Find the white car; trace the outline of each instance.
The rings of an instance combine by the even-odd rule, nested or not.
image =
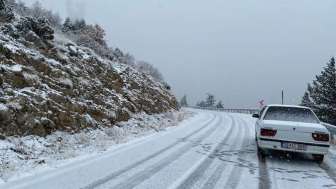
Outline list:
[[[261,110],[259,114],[254,114],[253,117],[258,119],[255,128],[258,151],[261,155],[265,155],[266,150],[276,150],[292,152],[298,152],[312,154],[315,160],[319,162],[323,162],[324,155],[328,153],[330,145],[330,133],[325,126],[323,126],[313,111],[309,108],[300,106],[280,105],[268,105]]]

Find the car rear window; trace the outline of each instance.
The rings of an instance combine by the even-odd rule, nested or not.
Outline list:
[[[319,123],[319,121],[317,118],[310,109],[301,108],[289,107],[269,107],[267,111],[265,117],[264,115],[264,120],[269,120],[288,121],[298,122],[311,123]]]

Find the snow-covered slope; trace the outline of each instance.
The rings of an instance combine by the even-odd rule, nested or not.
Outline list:
[[[193,115],[187,111],[177,111],[153,115],[141,114],[134,115],[133,118],[126,122],[120,122],[114,127],[110,128],[106,128],[84,131],[74,134],[70,134],[66,132],[56,132],[46,137],[31,136],[19,137],[9,137],[5,140],[0,141],[0,183],[16,180],[22,177],[46,170],[57,170],[60,166],[81,160],[84,158],[89,159],[92,157],[100,156],[113,149],[118,148],[123,148],[124,143],[134,143],[138,140],[147,136],[153,135],[158,132],[165,131],[171,127],[177,126],[183,120]]]
[[[149,76],[139,72],[131,66],[108,60],[97,55],[90,49],[79,46],[62,35],[56,33],[42,20],[36,20],[16,15],[15,19],[9,22],[0,23],[0,114],[0,135],[7,136],[18,136],[34,135],[45,136],[57,131],[77,132],[87,128],[111,127],[121,121],[128,121],[134,113],[144,112],[148,114],[160,113],[178,108],[175,98],[163,84],[155,81]]]

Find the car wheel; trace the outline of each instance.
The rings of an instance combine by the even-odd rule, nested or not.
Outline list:
[[[260,148],[258,148],[258,154],[259,158],[264,159],[266,156],[266,154],[265,150],[264,150]]]
[[[262,157],[262,158],[266,157],[266,153],[265,150],[259,147],[258,142],[257,143],[257,150],[258,156]]]
[[[317,154],[313,154],[313,157],[316,162],[320,164],[322,163],[324,159],[324,155]]]

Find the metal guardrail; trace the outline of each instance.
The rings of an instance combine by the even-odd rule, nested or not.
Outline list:
[[[200,109],[207,110],[217,111],[233,113],[237,113],[250,114],[259,113],[260,110],[258,109],[251,109],[237,108],[239,109],[235,108],[224,108],[208,107],[201,107],[193,106],[188,108]]]

